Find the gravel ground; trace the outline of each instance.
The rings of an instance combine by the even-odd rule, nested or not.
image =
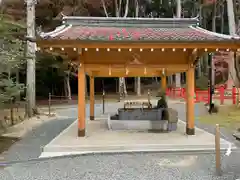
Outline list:
[[[235,139],[230,132],[227,131],[223,128],[221,128],[221,137],[227,140],[227,141],[234,142],[239,148],[240,146],[240,142]],[[171,106],[178,111],[179,118],[184,121],[186,121],[186,115],[185,104],[184,106],[181,104],[175,104]],[[195,125],[199,128],[203,129],[208,132],[214,134],[215,132],[215,127],[211,125],[205,124],[200,123],[196,118],[195,120]],[[206,108],[204,105],[199,103],[200,104],[195,104],[195,117],[206,114],[207,113]]]
[[[231,161],[233,160],[225,157],[223,157],[223,172],[222,177],[217,177],[215,173],[214,156],[210,154],[200,155],[193,154],[191,155],[181,154],[177,155],[154,153],[133,153],[129,154],[101,155],[91,155],[67,157],[59,159],[46,160],[38,162],[34,162],[22,163],[11,165],[0,170],[0,179],[3,180],[60,180],[137,180],[189,180],[234,180],[240,177],[240,161],[232,166],[224,166],[227,161]]]

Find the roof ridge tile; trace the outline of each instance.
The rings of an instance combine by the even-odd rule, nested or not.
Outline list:
[[[97,27],[95,26],[114,27],[181,27],[186,27],[192,25],[197,25],[200,21],[196,18],[126,18],[108,17],[110,18],[104,17],[85,17],[71,16],[67,16],[63,18],[63,22],[66,24],[71,24],[74,26],[88,26],[93,27],[91,26]]]

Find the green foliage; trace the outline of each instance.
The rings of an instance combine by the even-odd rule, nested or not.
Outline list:
[[[206,76],[201,76],[200,78],[196,79],[195,84],[195,88],[202,90],[207,90],[208,88],[208,77]],[[185,88],[186,88],[186,84],[182,84],[182,87]]]
[[[63,94],[63,90],[64,86],[63,85],[63,81],[67,71],[68,71],[68,64],[69,60],[63,60],[61,57],[57,56],[52,56],[51,54],[43,53],[45,54],[39,53],[37,54],[36,75],[36,95],[39,97],[48,97],[49,93],[61,95]]]
[[[16,98],[19,94],[23,92],[25,87],[24,84],[17,83],[12,80],[14,79],[6,79],[4,78],[0,79],[0,104],[3,103],[9,103],[11,99],[12,100]]]
[[[26,59],[24,57],[23,43],[19,40],[18,39],[10,41],[8,40],[10,39],[4,39],[1,47],[0,48],[0,59],[1,57],[0,66],[0,73],[2,73],[4,72],[9,74],[17,69],[21,67],[21,65],[25,63],[26,61]]]
[[[5,18],[4,17],[4,16],[0,14],[0,39],[5,39],[14,40],[21,35],[23,35],[25,32],[26,28],[22,23],[11,21]]]
[[[12,23],[1,18],[0,21],[0,42],[1,40],[0,49],[0,60],[1,58],[0,65],[0,74],[5,73],[11,74],[11,72],[17,68],[18,68],[25,62],[24,53],[24,45],[23,41],[20,40],[15,37],[13,33],[17,33],[20,29],[24,28],[18,24]]]
[[[196,82],[195,86],[197,89],[206,90],[208,89],[208,77],[207,76],[204,76],[200,77],[200,78],[196,80]]]
[[[0,42],[1,40],[0,49],[0,105],[4,105],[6,103],[11,103],[15,102],[10,100],[13,100],[23,92],[24,88],[24,84],[21,84],[14,81],[14,78],[12,78],[12,73],[16,72],[21,66],[21,65],[25,63],[24,52],[24,43],[20,40],[15,37],[15,33],[17,33],[22,28],[19,24],[12,23],[1,18],[0,21]]]

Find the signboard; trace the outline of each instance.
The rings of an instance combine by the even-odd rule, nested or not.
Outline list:
[[[212,61],[213,79],[214,85],[218,87],[218,86],[222,85],[227,86],[229,79],[229,72],[231,65],[231,58],[232,60],[231,53],[229,52],[224,51],[221,51],[214,53],[212,57]]]

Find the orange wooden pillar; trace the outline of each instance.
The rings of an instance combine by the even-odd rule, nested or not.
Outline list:
[[[94,90],[95,92],[94,81],[94,77],[92,76],[90,76],[90,120],[94,120],[94,112],[95,100],[95,96],[94,98],[95,93]]]
[[[194,98],[195,80],[195,71],[194,67],[189,67],[188,71],[187,72],[187,94],[186,111],[186,134],[189,135],[194,135],[195,133],[194,116]]]
[[[85,135],[85,123],[86,125],[85,118],[85,92],[86,88],[85,87],[86,83],[84,82],[86,81],[85,68],[83,62],[82,64],[80,64],[78,71],[78,136],[80,137],[84,137]]]
[[[161,79],[161,90],[165,92],[166,92],[167,86],[167,80],[166,76],[162,76]]]

